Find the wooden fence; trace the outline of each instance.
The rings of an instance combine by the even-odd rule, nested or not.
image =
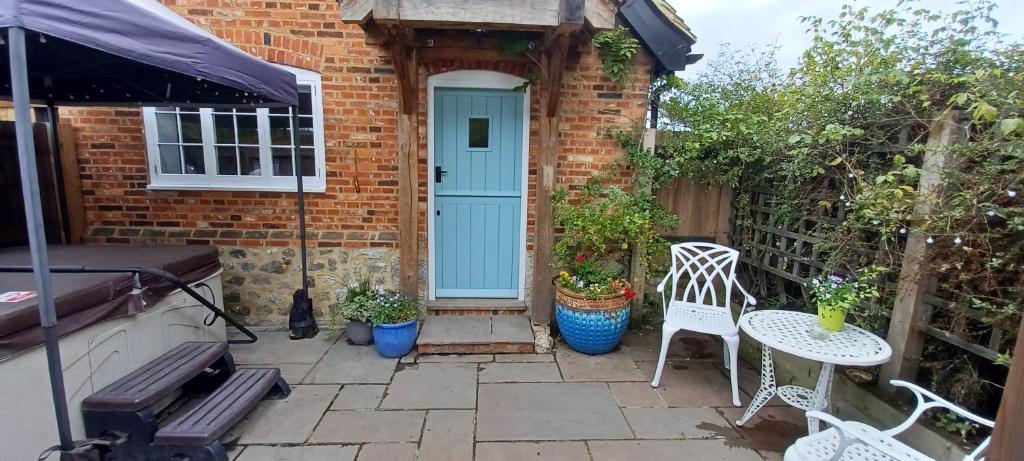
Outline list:
[[[704,185],[682,178],[676,178],[658,190],[655,195],[658,202],[667,210],[679,217],[679,222],[675,229],[668,230],[663,236],[673,239],[707,239],[722,244],[728,244],[732,196],[732,190],[726,187]]]

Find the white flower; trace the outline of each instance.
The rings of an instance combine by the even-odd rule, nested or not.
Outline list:
[[[926,240],[926,243],[930,244],[934,243],[934,241],[933,237],[929,236]]]
[[[1012,190],[1007,190],[1007,195],[1012,198],[1013,196],[1014,198],[1017,194],[1017,192],[1018,191],[1010,189]]]

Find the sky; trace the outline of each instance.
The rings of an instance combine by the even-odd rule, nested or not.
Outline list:
[[[697,42],[692,52],[706,55],[701,61],[688,67],[680,76],[686,79],[693,78],[705,69],[708,61],[715,58],[722,43],[728,43],[734,49],[771,46],[774,42],[780,47],[777,56],[782,67],[788,68],[796,64],[802,51],[810,44],[811,36],[806,33],[807,26],[799,21],[800,16],[819,16],[827,19],[835,17],[843,4],[849,3],[843,0],[668,0],[697,36]],[[1024,0],[997,0],[997,8],[993,16],[999,23],[998,30],[1010,34],[1019,41],[1024,35]],[[920,7],[940,11],[948,11],[956,7],[957,0],[919,0]],[[894,7],[896,0],[856,0],[853,4],[878,9]]]

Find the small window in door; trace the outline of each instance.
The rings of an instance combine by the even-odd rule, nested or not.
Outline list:
[[[486,117],[470,117],[468,120],[468,148],[472,150],[489,150],[490,118]]]

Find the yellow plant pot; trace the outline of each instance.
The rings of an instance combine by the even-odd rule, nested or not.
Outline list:
[[[834,332],[842,331],[845,321],[846,313],[846,309],[834,309],[818,308],[818,319],[819,325],[828,330]]]

